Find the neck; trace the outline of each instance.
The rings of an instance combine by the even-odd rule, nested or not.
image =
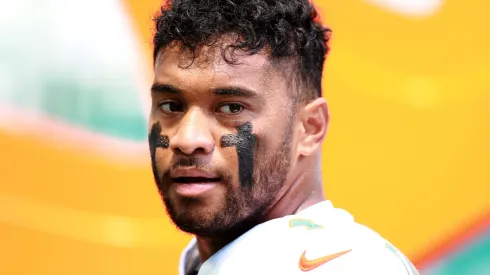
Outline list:
[[[315,173],[310,173],[309,177],[303,174],[298,176],[282,193],[275,202],[264,213],[261,219],[252,223],[246,228],[242,228],[217,236],[212,236],[206,237],[196,236],[197,243],[201,261],[204,262],[221,249],[255,226],[273,219],[280,218],[285,216],[294,214],[315,204],[325,200],[321,179],[321,172]]]
[[[248,221],[243,223],[246,225],[242,226],[214,236],[196,236],[198,250],[202,262],[204,262],[221,249],[251,229],[258,224],[263,223],[258,221]]]
[[[314,175],[307,177],[301,174],[293,183],[269,210],[264,217],[262,222],[290,215],[295,214],[313,205],[325,200],[321,179],[321,175]]]

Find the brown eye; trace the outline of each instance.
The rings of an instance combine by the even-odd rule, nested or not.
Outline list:
[[[218,108],[218,112],[222,113],[231,114],[236,114],[242,111],[244,108],[242,105],[234,103],[228,103],[230,104],[225,104]]]
[[[164,102],[160,104],[160,107],[163,113],[169,114],[177,112],[181,112],[183,111],[183,107],[181,103],[173,101],[168,101],[170,102]]]

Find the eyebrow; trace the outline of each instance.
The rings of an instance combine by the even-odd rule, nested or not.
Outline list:
[[[212,89],[211,92],[216,95],[227,96],[238,96],[251,98],[260,96],[258,92],[242,87],[233,86],[231,87],[223,87]],[[179,94],[183,93],[183,90],[168,84],[158,83],[154,83],[151,88],[152,93],[160,93]]]
[[[171,85],[167,84],[158,83],[154,83],[151,88],[151,91],[154,93],[163,93],[178,94],[183,92],[179,89]]]
[[[252,90],[242,87],[226,87],[224,88],[218,88],[213,90],[212,92],[217,95],[229,96],[233,96],[250,97],[248,98],[254,97],[258,97],[259,95],[258,93]]]

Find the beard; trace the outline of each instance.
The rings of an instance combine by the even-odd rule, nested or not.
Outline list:
[[[188,197],[175,200],[170,196],[168,187],[171,181],[169,170],[165,172],[162,178],[155,177],[159,191],[164,202],[168,216],[179,229],[185,232],[203,237],[234,234],[240,234],[248,230],[260,222],[264,213],[276,200],[287,178],[291,162],[291,149],[292,121],[288,126],[281,146],[272,151],[272,155],[265,156],[260,152],[266,150],[267,145],[261,146],[260,138],[255,149],[255,160],[253,171],[253,184],[249,187],[233,185],[232,175],[215,171],[221,178],[220,184],[226,188],[218,205],[212,207],[206,204],[204,197]],[[204,167],[198,158],[187,158],[185,162],[177,164],[183,166],[193,166],[199,168]],[[154,165],[154,174],[156,174],[156,165]]]

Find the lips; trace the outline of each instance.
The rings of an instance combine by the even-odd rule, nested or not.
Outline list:
[[[185,184],[186,183],[207,183],[205,182],[214,183],[219,182],[221,179],[216,174],[199,169],[195,168],[177,168],[171,172],[171,177],[173,182]]]
[[[220,181],[222,179],[218,178],[214,178],[198,177],[180,177],[176,178],[172,178],[173,182],[178,183],[184,184],[197,183],[215,183]]]
[[[175,191],[182,196],[190,197],[199,196],[204,193],[210,190],[215,188],[221,180],[219,176],[213,173],[198,169],[194,168],[177,168],[171,172],[171,177],[174,184]]]

